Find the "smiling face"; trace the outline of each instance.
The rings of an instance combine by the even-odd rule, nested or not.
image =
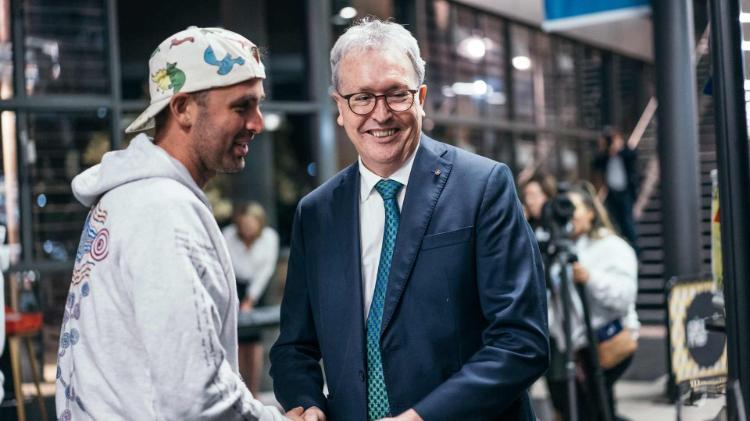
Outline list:
[[[339,94],[334,94],[339,113],[337,123],[344,128],[366,167],[371,171],[382,177],[388,177],[406,162],[418,144],[424,113],[423,106],[427,89],[425,85],[418,86],[419,81],[409,59],[405,53],[394,50],[367,49],[363,51],[352,50],[344,56],[339,65],[338,75],[339,85],[337,89]],[[341,96],[362,92],[368,92],[378,95],[398,89],[419,89],[412,107],[403,112],[393,112],[386,105],[384,98],[379,98],[372,113],[363,116],[355,114],[349,107],[346,99]]]
[[[200,172],[208,177],[216,173],[234,173],[243,169],[250,142],[256,134],[263,130],[263,118],[258,105],[265,95],[261,79],[253,79],[245,82],[222,88],[211,89],[203,99],[199,100],[198,112],[192,134],[192,146]]]

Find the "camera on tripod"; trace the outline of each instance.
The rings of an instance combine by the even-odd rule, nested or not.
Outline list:
[[[553,259],[558,253],[562,247],[569,248],[572,241],[573,228],[572,221],[575,210],[575,207],[567,195],[571,188],[570,182],[559,182],[557,185],[557,195],[546,202],[542,209],[540,225],[535,232],[535,235],[545,262],[545,266],[549,266]]]

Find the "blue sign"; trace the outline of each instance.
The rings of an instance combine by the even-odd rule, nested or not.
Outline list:
[[[541,27],[546,30],[563,30],[583,26],[640,16],[650,14],[650,0],[545,0],[545,20]]]

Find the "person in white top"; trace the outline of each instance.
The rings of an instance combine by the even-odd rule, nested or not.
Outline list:
[[[254,308],[267,288],[276,268],[279,248],[279,236],[273,228],[267,226],[266,214],[262,206],[255,202],[234,205],[233,222],[222,230],[237,278],[237,290],[240,303],[240,311],[249,312]],[[258,394],[263,358],[260,334],[239,336],[239,365],[242,376],[253,394]]]
[[[249,144],[264,127],[259,105],[264,96],[262,79],[266,76],[256,48],[248,39],[224,29],[191,27],[166,39],[153,53],[149,64],[151,104],[125,131],[132,132],[154,128],[154,138],[139,133],[125,150],[106,153],[101,163],[76,176],[71,185],[77,200],[91,209],[84,224],[61,329],[56,380],[56,407],[59,420],[242,420],[277,421],[286,419],[276,407],[265,406],[255,399],[239,377],[237,359],[237,329],[238,307],[235,278],[227,248],[202,188],[217,172],[234,173],[244,169]],[[289,412],[290,417],[301,420],[301,408]]]
[[[575,208],[572,219],[574,251],[579,260],[571,265],[572,282],[584,285],[588,300],[592,328],[601,343],[612,338],[624,329],[636,341],[640,325],[635,308],[638,266],[635,251],[626,241],[615,234],[606,211],[595,195],[593,187],[587,183],[582,183],[566,193]],[[588,355],[586,329],[583,319],[582,303],[578,295],[573,292],[571,317],[572,343],[589,382],[593,378],[589,362],[592,356]],[[550,333],[559,349],[563,351],[566,343],[562,325],[562,306],[558,281],[553,283],[557,294],[553,294],[549,306]],[[605,369],[606,390],[612,419],[616,419],[613,386],[632,361],[632,353],[613,366]],[[579,406],[582,414],[596,417],[596,408],[590,396],[595,393],[591,382],[579,384]],[[553,396],[553,401],[561,412],[565,413],[565,389],[550,384],[550,393],[564,396]],[[580,391],[590,390],[588,398],[582,397]],[[552,267],[551,273],[559,273],[559,268]]]

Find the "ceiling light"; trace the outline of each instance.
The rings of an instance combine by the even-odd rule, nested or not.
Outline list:
[[[457,95],[474,96],[481,96],[487,94],[488,90],[488,85],[482,80],[478,80],[473,82],[458,82],[454,83],[451,87],[452,91]]]
[[[458,44],[457,51],[460,55],[475,61],[481,60],[485,55],[487,50],[487,46],[484,39],[476,36],[471,36],[464,39]]]
[[[512,60],[512,66],[518,70],[524,71],[530,69],[532,63],[531,62],[530,58],[526,56],[515,56]]]
[[[353,7],[348,6],[342,8],[339,13],[339,16],[344,19],[351,19],[357,16],[357,10]]]
[[[282,120],[281,115],[274,113],[266,113],[264,116],[264,127],[265,131],[271,132],[276,131],[280,127]]]

